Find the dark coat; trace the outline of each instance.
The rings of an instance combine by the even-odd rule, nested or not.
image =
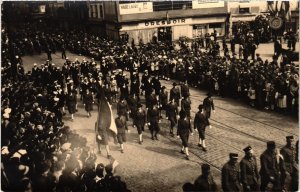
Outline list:
[[[206,97],[203,101],[203,106],[206,111],[211,111],[212,108],[214,111],[214,103],[212,98]]]
[[[280,151],[280,152],[283,157],[285,164],[286,171],[291,174],[296,163],[295,161],[296,151],[294,147],[292,147],[284,146]]]
[[[180,93],[179,88],[175,87],[173,87],[170,91],[170,100],[175,99],[175,100],[179,105],[179,100],[181,96],[180,97]]]
[[[194,123],[194,129],[205,129],[207,125],[208,127],[210,124],[208,119],[205,114],[200,113],[202,112],[198,112],[195,114]]]
[[[200,176],[196,179],[194,183],[195,191],[210,191],[208,192],[218,191],[217,186],[212,176],[213,175],[208,175],[208,177],[206,177],[203,175]]]
[[[258,185],[259,181],[259,176],[256,159],[254,156],[250,159],[246,157],[243,158],[240,163],[241,175],[241,181],[244,186],[257,185]]]
[[[242,189],[241,185],[240,184],[240,176],[239,167],[238,163],[234,165],[231,165],[229,162],[225,164],[222,169],[222,185],[223,191],[233,192],[236,191],[241,191]]]

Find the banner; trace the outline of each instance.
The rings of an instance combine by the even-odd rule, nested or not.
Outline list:
[[[192,9],[208,8],[211,8],[224,7],[225,5],[224,1],[216,0],[193,0],[192,3]]]
[[[132,14],[143,13],[153,12],[153,3],[151,2],[141,2],[137,3],[133,3],[123,4],[119,4],[120,15]]]

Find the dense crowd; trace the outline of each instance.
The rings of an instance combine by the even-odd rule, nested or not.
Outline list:
[[[49,62],[44,63],[41,67],[34,66],[31,71],[25,72],[21,61],[21,57],[15,57],[21,54],[13,47],[6,47],[5,42],[2,51],[1,86],[1,112],[2,116],[1,121],[1,178],[2,190],[7,191],[120,191],[128,191],[126,184],[119,176],[114,175],[116,162],[112,157],[111,163],[105,166],[101,163],[96,162],[97,157],[93,150],[88,147],[86,138],[80,136],[74,131],[64,125],[62,119],[65,114],[64,106],[67,105],[69,112],[75,113],[77,109],[76,100],[76,92],[72,85],[66,84],[71,82],[68,76],[72,73],[67,73]],[[11,59],[10,55],[14,58],[19,60]],[[84,101],[88,100],[86,95]],[[12,52],[12,49],[18,52]]]
[[[178,130],[177,135],[181,138],[183,147],[181,152],[188,158],[188,136],[191,131],[190,115],[189,85],[208,90],[208,109],[205,103],[199,106],[198,121],[194,121],[194,127],[199,133],[199,145],[206,151],[204,129],[209,125],[207,112],[214,106],[210,98],[212,94],[228,97],[240,98],[254,107],[292,113],[295,117],[298,113],[298,68],[283,55],[283,59],[279,64],[275,56],[273,61],[263,61],[259,54],[253,56],[252,60],[248,59],[249,54],[242,53],[238,59],[232,48],[233,56],[228,53],[220,57],[220,46],[214,37],[208,41],[207,51],[203,51],[201,43],[194,41],[191,46],[184,44],[177,50],[175,44],[152,43],[129,46],[126,42],[113,41],[80,31],[72,31],[65,33],[58,31],[47,33],[36,30],[19,31],[14,34],[7,34],[5,29],[2,33],[2,100],[2,153],[3,165],[2,169],[3,181],[9,189],[22,190],[31,188],[35,191],[55,190],[60,191],[93,191],[97,189],[107,191],[126,191],[126,185],[119,177],[113,176],[112,165],[104,166],[95,162],[96,156],[86,146],[86,140],[63,125],[62,118],[65,113],[65,105],[73,120],[77,110],[77,95],[79,94],[89,118],[94,103],[99,103],[103,89],[106,97],[110,103],[118,102],[116,125],[118,129],[118,139],[123,153],[123,142],[127,141],[124,136],[129,113],[138,131],[140,145],[143,141],[142,136],[146,122],[150,129],[153,140],[157,139],[160,128],[158,124],[162,111],[166,111],[166,117],[170,122],[170,134],[174,136],[173,128],[178,124]],[[25,72],[22,62],[21,55],[40,53],[47,52],[48,60],[40,65],[35,64],[31,71]],[[161,86],[160,79],[170,80],[175,79],[180,81],[180,89],[175,82],[169,96],[165,87]],[[67,58],[66,50],[81,55],[91,56],[92,60],[71,61]],[[52,61],[51,54],[60,51],[66,63],[61,67],[57,67]],[[147,118],[143,110],[140,97],[144,93],[147,112]],[[273,145],[269,146],[273,158],[275,154]],[[236,159],[236,154],[231,154],[231,159]],[[139,72],[144,73],[140,81]],[[129,78],[124,71],[129,71]],[[101,135],[99,140],[106,138]],[[205,121],[204,128],[200,128]],[[177,111],[180,105],[181,111]],[[106,173],[104,177],[104,168]]]

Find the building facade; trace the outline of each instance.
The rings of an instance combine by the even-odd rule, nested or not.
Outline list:
[[[103,12],[104,18],[102,23],[105,23],[105,28],[106,34],[109,38],[116,39],[120,38],[124,34],[128,35],[130,43],[133,41],[137,44],[140,40],[144,43],[148,43],[155,37],[160,41],[168,40],[169,41],[175,41],[182,37],[190,38],[191,39],[203,36],[207,33],[211,34],[215,31],[217,32],[217,36],[221,36],[225,35],[229,24],[228,20],[229,16],[227,10],[227,2],[223,1],[215,0],[208,1],[204,0],[195,0],[191,1],[176,1],[132,2],[128,1],[112,2],[103,2]]]

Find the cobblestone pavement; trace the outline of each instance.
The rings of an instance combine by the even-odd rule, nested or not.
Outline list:
[[[207,146],[208,151],[204,152],[197,147],[198,133],[190,137],[190,161],[185,160],[183,155],[179,153],[181,144],[180,139],[169,136],[169,122],[164,119],[160,122],[161,128],[161,134],[158,141],[151,141],[148,126],[144,134],[144,141],[143,145],[138,145],[138,135],[136,130],[131,126],[133,122],[129,121],[129,127],[130,133],[127,134],[127,141],[124,154],[120,153],[119,146],[114,144],[112,139],[110,142],[112,156],[120,163],[117,169],[117,175],[120,175],[126,182],[129,188],[133,191],[182,191],[181,188],[185,182],[193,182],[200,173],[201,175],[200,167],[203,162],[207,162],[213,166],[212,173],[215,177],[216,181],[220,189],[220,169],[227,160],[229,152],[237,152],[242,157],[244,152],[241,150],[249,144],[254,148],[254,152],[258,160],[260,155],[266,148],[266,141],[271,140],[275,140],[279,148],[285,144],[285,136],[292,135],[298,139],[299,136],[298,121],[294,118],[267,111],[260,111],[250,107],[242,102],[228,98],[213,97],[215,103],[216,113],[213,113],[211,119],[212,128],[207,130]],[[69,113],[64,118],[65,124],[69,126],[83,136],[87,138],[89,146],[97,152],[94,130],[94,125],[97,116],[96,105],[92,113],[92,117],[88,118],[84,109],[82,102],[79,101],[79,111],[75,114],[75,118],[72,122]],[[205,97],[207,92],[190,87],[192,106],[192,118],[197,110],[197,107]],[[46,54],[32,56],[27,56],[23,57],[24,66],[26,70],[31,69],[34,62],[40,64],[46,60]],[[59,53],[52,56],[54,63],[60,67],[63,63]],[[109,162],[103,149],[103,153],[99,155],[97,161],[105,164]],[[168,91],[170,90],[172,81],[161,81]],[[72,60],[76,58],[82,61],[83,57],[68,53],[68,57]],[[273,43],[259,46],[262,47],[272,47]],[[116,104],[113,104],[113,111],[116,112]]]

